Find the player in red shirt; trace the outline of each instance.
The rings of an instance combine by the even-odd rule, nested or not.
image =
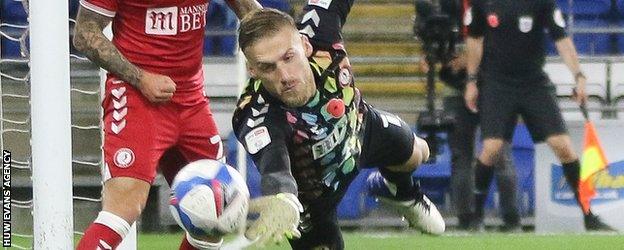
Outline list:
[[[203,89],[202,52],[208,0],[81,0],[81,5],[77,18],[74,35],[74,45],[90,59],[108,72],[103,102],[104,114],[104,155],[102,203],[103,209],[88,229],[78,245],[78,249],[115,249],[143,211],[158,165],[169,184],[181,167],[188,162],[204,158],[219,159],[223,157],[222,144]],[[187,234],[179,249],[216,248],[220,247],[220,239],[193,239]],[[262,7],[254,0],[229,0],[228,4],[241,19],[249,11]],[[102,31],[111,21],[114,35],[112,42],[106,39]]]

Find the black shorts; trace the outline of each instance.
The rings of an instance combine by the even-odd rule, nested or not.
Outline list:
[[[396,115],[380,110],[376,109],[369,105],[366,104],[368,109],[364,119],[361,135],[362,148],[359,163],[359,168],[383,167],[388,166],[399,165],[407,161],[412,156],[415,140],[415,136],[408,124]]]
[[[479,87],[479,96],[478,105],[480,116],[481,132],[483,138],[501,138],[511,142],[518,116],[519,114],[525,123],[532,137],[535,142],[541,142],[550,136],[568,133],[557,102],[555,88],[547,78],[539,82],[527,82],[521,85],[509,85],[497,79],[489,77],[484,77],[482,83]]]
[[[360,139],[362,143],[362,148],[359,160],[359,168],[366,168],[398,165],[403,163],[411,157],[415,141],[415,137],[409,126],[397,116],[374,108],[366,104],[367,111],[364,118]],[[344,249],[344,244],[337,219],[337,207],[356,174],[352,174],[343,180],[336,191],[327,193],[312,202],[308,203],[302,216],[302,222],[299,227],[303,237],[294,240],[290,240],[290,244],[293,249]]]

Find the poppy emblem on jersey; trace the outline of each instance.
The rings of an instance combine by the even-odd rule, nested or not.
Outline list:
[[[333,118],[339,118],[343,116],[345,112],[345,108],[344,101],[341,99],[334,98],[329,101],[327,105],[327,112],[332,115]]]
[[[346,68],[344,68],[340,70],[338,79],[341,86],[344,87],[348,86],[350,84],[351,80],[351,75],[348,69]]]
[[[493,13],[488,15],[487,19],[489,26],[493,28],[497,28],[499,25],[499,19],[497,15]]]
[[[518,27],[521,32],[526,33],[530,32],[532,30],[533,24],[533,18],[530,16],[521,16],[518,21]]]
[[[117,167],[122,168],[127,168],[131,166],[134,162],[135,160],[135,156],[132,150],[128,148],[120,148],[114,155],[114,162]]]

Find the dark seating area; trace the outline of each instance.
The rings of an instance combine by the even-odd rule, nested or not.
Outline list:
[[[578,51],[580,55],[610,55],[619,54],[624,52],[624,36],[622,28],[622,24],[624,24],[624,0],[557,0],[557,4],[561,10],[565,19],[568,24],[568,32],[572,37]],[[556,50],[552,41],[547,40],[547,49],[550,55],[556,55]]]
[[[207,14],[206,35],[204,43],[204,56],[234,56],[237,49],[236,40],[237,18],[233,11],[231,11],[224,0],[214,0],[210,2],[209,8]],[[15,25],[27,25],[27,15],[21,2],[10,0],[3,0],[0,15],[3,23]],[[20,43],[2,35],[1,42],[2,58],[18,58],[22,56],[20,53]],[[264,6],[279,9],[288,12],[293,12],[290,4],[285,0],[261,0],[260,3]],[[3,25],[0,31],[13,38],[18,38],[27,30],[24,28],[19,28]],[[76,17],[79,6],[79,0],[70,0],[68,8],[69,12],[69,16],[72,20]],[[77,53],[72,45],[71,52],[75,54]],[[74,25],[70,21],[69,25]]]

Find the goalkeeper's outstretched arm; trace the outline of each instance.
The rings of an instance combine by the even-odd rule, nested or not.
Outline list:
[[[341,32],[353,4],[355,0],[335,0],[331,1],[318,1],[318,3],[311,4],[309,0],[308,3],[303,9],[303,15],[297,25],[300,32],[308,37],[315,50],[330,51],[333,49],[336,44],[342,45],[343,41]]]
[[[287,238],[300,237],[297,228],[299,224],[300,214],[303,210],[302,206],[297,198],[297,185],[291,171],[290,159],[286,141],[288,128],[283,122],[283,112],[276,112],[271,104],[265,115],[253,116],[253,110],[262,110],[257,101],[250,101],[243,105],[244,100],[251,98],[253,85],[249,85],[248,92],[240,97],[239,108],[234,112],[233,127],[238,139],[250,154],[261,176],[261,187],[263,196],[250,201],[249,213],[258,215],[257,219],[251,222],[245,234],[248,239],[254,241],[259,245],[277,243]],[[263,126],[251,128],[246,122],[250,120],[264,119]]]
[[[310,43],[313,47],[314,51],[312,55],[315,61],[324,68],[328,69],[331,63],[337,56],[337,54],[345,55],[339,64],[339,68],[350,68],[351,66],[344,47],[342,35],[342,29],[353,4],[355,0],[335,0],[331,1],[321,1],[312,5],[310,2],[303,8],[303,14],[297,23],[297,27],[300,33],[308,37]]]

